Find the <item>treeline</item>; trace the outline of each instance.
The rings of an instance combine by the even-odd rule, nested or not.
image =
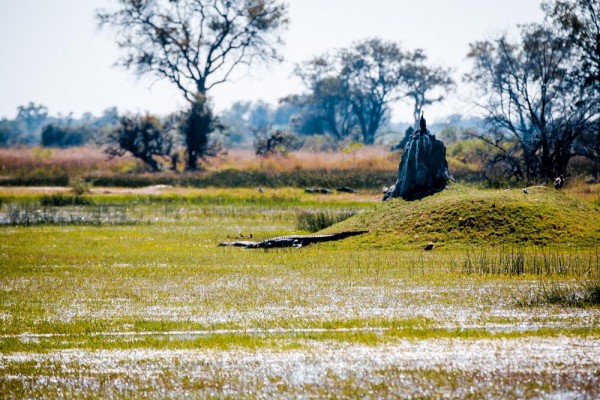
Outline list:
[[[16,119],[0,121],[0,145],[35,144],[50,146],[68,146],[94,142],[103,145],[107,154],[114,157],[129,153],[140,159],[153,171],[178,168],[180,161],[189,172],[198,169],[203,161],[229,147],[253,147],[258,155],[282,154],[299,149],[326,150],[379,143],[395,144],[395,148],[402,148],[425,107],[443,100],[456,86],[448,68],[430,64],[423,49],[404,49],[398,42],[372,38],[358,41],[345,48],[316,56],[296,66],[295,72],[304,84],[304,91],[287,96],[274,106],[261,102],[239,102],[218,115],[214,113],[210,100],[210,88],[227,81],[231,70],[249,64],[255,59],[278,60],[277,51],[283,42],[279,36],[289,22],[286,4],[279,0],[253,2],[218,0],[220,12],[204,3],[190,0],[162,3],[141,0],[134,2],[122,2],[116,10],[98,12],[99,22],[122,36],[124,54],[119,63],[141,75],[148,75],[167,80],[176,86],[189,104],[188,110],[163,117],[148,115],[118,115],[113,108],[98,118],[87,115],[78,120],[67,117],[50,118],[45,107],[32,104],[19,108]],[[519,25],[520,37],[514,39],[505,35],[472,43],[468,56],[472,63],[471,71],[463,77],[463,82],[474,90],[471,105],[485,116],[467,127],[459,116],[443,129],[430,128],[450,144],[449,153],[460,168],[477,169],[480,177],[491,182],[510,180],[537,182],[568,174],[572,160],[584,158],[592,165],[591,172],[597,178],[600,168],[600,0],[548,0],[540,4],[546,16],[544,23]],[[392,125],[389,118],[391,106],[401,100],[412,106],[412,120],[406,124]],[[197,17],[201,24],[189,24]]]
[[[0,119],[0,147],[36,146],[66,148],[85,145],[103,147],[110,157],[120,156],[127,152],[135,153],[146,163],[160,169],[157,162],[150,160],[155,156],[169,156],[182,153],[185,146],[183,129],[187,113],[181,112],[163,116],[148,114],[120,114],[116,107],[108,108],[99,117],[86,112],[78,119],[71,114],[66,116],[51,116],[44,105],[30,104],[18,107],[15,119]],[[206,150],[211,156],[227,149],[254,149],[257,154],[283,153],[304,148],[316,151],[338,150],[354,143],[363,143],[360,134],[342,136],[336,135],[324,125],[319,113],[299,102],[301,98],[307,101],[308,95],[294,95],[283,99],[275,105],[262,101],[238,101],[210,120],[215,126]],[[467,137],[469,132],[476,132],[483,127],[483,119],[478,117],[465,117],[457,114],[449,116],[445,121],[429,124],[430,131],[440,133],[445,141],[450,144]],[[394,122],[385,116],[374,137],[375,144],[388,146],[394,150],[400,149],[407,136],[412,132],[412,122]]]
[[[99,139],[105,134],[115,128],[119,121],[119,115],[116,108],[107,108],[98,118],[90,113],[85,113],[79,118],[74,118],[73,114],[53,116],[49,115],[47,107],[43,105],[31,103],[17,107],[17,112],[14,119],[0,119],[0,147],[8,147],[41,145],[47,147],[68,147],[79,146],[91,143]]]
[[[266,154],[273,151],[294,150],[303,142],[302,137],[318,135],[323,137],[318,140],[325,149],[337,146],[341,142],[358,142],[368,145],[390,140],[389,133],[404,135],[406,128],[417,122],[423,107],[442,101],[447,93],[455,87],[448,70],[440,67],[430,66],[423,50],[408,51],[395,42],[372,38],[357,42],[347,48],[318,56],[296,66],[295,72],[305,85],[305,92],[284,96],[276,106],[263,102],[237,102],[219,115],[214,114],[207,97],[203,95],[192,96],[191,104],[198,116],[196,131],[182,130],[185,117],[179,112],[164,117],[133,115],[119,116],[114,108],[107,110],[103,116],[96,118],[88,114],[77,120],[72,117],[49,117],[46,107],[31,103],[26,106],[19,106],[15,120],[2,120],[3,134],[0,146],[40,144],[44,146],[68,147],[89,143],[95,138],[100,144],[110,131],[119,131],[127,137],[118,138],[108,135],[108,141],[141,158],[154,169],[157,169],[149,154],[160,156],[167,150],[172,151],[176,143],[169,133],[176,124],[189,154],[188,141],[207,143],[194,149],[198,157],[211,156],[217,143],[227,147],[255,147],[258,154]],[[137,138],[129,129],[120,129],[142,118],[156,141],[156,132],[163,132],[162,144],[142,143],[148,150],[132,151],[118,143],[145,142],[144,138]],[[405,124],[390,124],[390,106],[401,100],[407,102],[413,107],[412,120]],[[113,146],[111,154],[118,155],[119,151]],[[152,120],[155,126],[147,125]]]

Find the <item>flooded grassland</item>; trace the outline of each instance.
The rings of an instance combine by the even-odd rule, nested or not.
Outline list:
[[[120,197],[88,204],[41,208],[37,203],[4,202],[1,212],[44,213],[51,219],[0,225],[0,393],[7,398],[111,397],[116,398],[205,397],[490,397],[597,398],[600,394],[600,309],[592,300],[600,272],[597,248],[516,249],[439,246],[429,253],[419,248],[373,249],[348,241],[320,244],[298,249],[257,250],[217,247],[218,242],[234,239],[254,240],[297,232],[296,219],[299,210],[360,211],[371,207],[371,203],[338,197],[317,202],[289,193],[264,202],[220,194],[211,200],[146,201],[141,197]],[[524,267],[513,273],[490,273],[478,263],[510,250]],[[62,220],[50,220],[60,213]]]

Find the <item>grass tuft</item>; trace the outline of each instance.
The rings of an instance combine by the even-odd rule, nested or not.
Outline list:
[[[325,211],[299,211],[296,216],[297,225],[297,229],[312,232],[316,232],[343,221],[355,215],[357,211],[349,210],[336,211],[329,210]]]
[[[589,281],[587,282],[572,284],[560,284],[555,282],[547,283],[542,282],[537,288],[531,292],[527,298],[520,299],[517,303],[519,306],[526,307],[550,305],[558,305],[568,307],[587,307],[600,306],[600,281]]]
[[[72,191],[75,195],[80,196],[86,193],[89,193],[90,191],[91,184],[81,177],[77,177],[69,179],[69,187],[70,185]]]

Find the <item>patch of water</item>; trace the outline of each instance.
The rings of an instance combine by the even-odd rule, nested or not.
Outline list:
[[[4,379],[35,383],[46,388],[62,388],[72,395],[83,395],[99,379],[105,382],[104,391],[113,390],[124,395],[123,388],[155,397],[182,397],[186,392],[182,381],[204,383],[196,388],[196,395],[219,396],[279,397],[316,395],[326,393],[330,396],[342,396],[344,389],[352,388],[352,392],[379,397],[389,392],[372,392],[377,387],[387,388],[401,397],[463,397],[471,393],[490,394],[495,397],[528,397],[527,386],[535,387],[538,396],[544,398],[575,394],[583,398],[593,398],[600,394],[597,375],[600,370],[600,343],[594,338],[555,337],[551,338],[397,340],[375,346],[357,343],[330,341],[298,340],[293,350],[285,346],[272,348],[219,350],[215,349],[175,350],[142,349],[128,350],[64,350],[45,353],[17,353],[0,355],[0,371],[14,371],[21,364],[35,362],[41,373],[37,377],[35,371],[25,374],[7,372]]]

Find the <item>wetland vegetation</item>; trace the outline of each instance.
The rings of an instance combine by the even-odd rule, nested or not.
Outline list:
[[[0,2],[0,27],[12,44],[3,48],[3,106],[16,105],[15,117],[0,117],[0,399],[108,398],[112,399],[199,398],[503,398],[587,399],[600,397],[600,0],[542,0],[537,18],[526,7],[508,2],[360,2],[322,2],[271,0],[135,0],[56,2]],[[127,82],[100,70],[114,62],[152,85],[159,97],[137,97]],[[242,244],[280,236],[314,234],[321,239],[353,235],[343,240],[309,244],[308,239],[278,239],[302,248],[274,248],[272,240],[250,249],[217,246],[223,242]],[[81,30],[93,14],[119,50],[116,54]],[[87,111],[79,118],[63,107],[97,107],[110,106],[99,117]],[[285,57],[295,61],[267,71],[259,64],[283,61]],[[27,96],[40,96],[52,109],[32,101],[18,106]],[[284,47],[289,27],[295,45]],[[510,28],[515,16],[522,24]]]
[[[598,305],[599,262],[597,205],[579,196],[539,188],[523,199],[522,191],[477,191],[457,185],[416,204],[398,200],[380,205],[380,193],[315,195],[292,189],[191,189],[164,187],[137,189],[97,188],[81,196],[72,195],[68,189],[2,188],[0,309],[0,391],[12,397],[166,397],[365,396],[486,397],[598,396],[600,313]],[[430,223],[421,213],[433,214],[437,203],[461,202],[461,193],[467,191],[480,203],[494,198],[499,209],[503,197],[524,207],[536,198],[545,206],[576,204],[567,220],[590,231],[549,242],[506,241],[505,245],[460,239],[449,224],[414,233],[414,219]],[[217,247],[218,242],[233,238],[259,240],[292,233],[309,233],[298,228],[299,214],[351,217],[325,230],[346,229],[383,209],[398,209],[403,216],[395,223],[374,222],[369,235],[295,249],[251,250]],[[75,219],[9,220],[9,213],[17,208],[22,213],[71,216]],[[434,251],[422,250],[432,233],[437,233]],[[377,234],[389,239],[385,247],[373,244]],[[448,224],[443,217],[432,223]]]

